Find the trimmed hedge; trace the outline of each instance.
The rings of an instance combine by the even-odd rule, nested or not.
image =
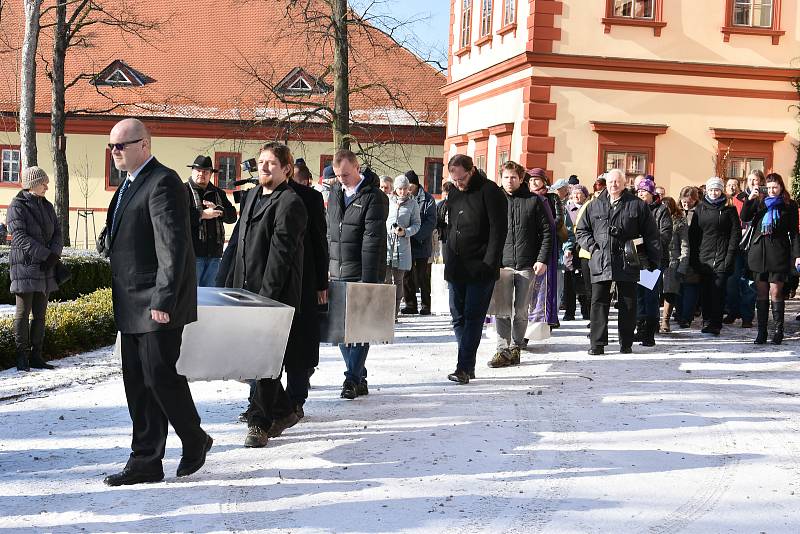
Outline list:
[[[109,261],[96,254],[70,249],[64,249],[62,260],[69,268],[72,274],[71,279],[50,296],[50,300],[63,301],[74,300],[80,296],[94,292],[98,289],[111,287],[111,270]],[[9,247],[4,246],[0,248],[0,303],[15,304],[15,297],[10,291],[10,282],[8,258]]]
[[[116,327],[114,319],[111,289],[102,289],[69,302],[49,303],[46,315],[46,329],[43,356],[45,360],[55,359],[113,344],[116,337]],[[0,318],[0,368],[5,369],[16,366],[16,351],[13,332],[13,314]]]

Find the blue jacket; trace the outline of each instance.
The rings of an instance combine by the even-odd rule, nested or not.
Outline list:
[[[413,260],[431,258],[432,252],[432,234],[436,226],[437,218],[436,204],[434,198],[420,186],[417,194],[415,198],[419,206],[421,225],[419,231],[411,239],[411,247]]]

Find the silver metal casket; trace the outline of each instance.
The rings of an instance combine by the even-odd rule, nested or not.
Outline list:
[[[328,311],[320,314],[320,330],[322,342],[335,344],[368,343],[391,343],[394,339],[395,299],[395,286],[390,284],[376,284],[353,282],[330,281],[328,292]]]
[[[509,268],[501,268],[499,278],[495,284],[491,301],[487,313],[488,316],[507,317],[511,317],[512,313],[514,284],[514,270]]]
[[[198,321],[184,327],[180,357],[176,366],[178,372],[191,380],[245,379],[275,378],[280,375],[294,312],[292,307],[241,289],[206,287],[198,287]]]

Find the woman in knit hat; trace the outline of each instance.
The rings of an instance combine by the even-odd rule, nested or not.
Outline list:
[[[722,326],[722,317],[728,276],[733,272],[735,256],[741,236],[739,218],[736,209],[724,193],[724,184],[720,178],[712,177],[705,184],[706,193],[697,206],[689,228],[690,264],[699,273],[701,280],[701,294],[703,325],[701,332],[719,336]]]
[[[16,296],[16,311],[14,321],[14,334],[17,353],[17,370],[27,371],[31,368],[52,369],[54,367],[44,361],[42,353],[45,330],[45,315],[49,293],[58,289],[55,276],[55,269],[62,252],[63,244],[61,230],[53,206],[44,196],[48,189],[49,178],[43,169],[35,166],[26,168],[22,174],[22,189],[10,203],[7,213],[7,225],[12,237],[10,259],[11,292]]]
[[[754,187],[742,208],[742,221],[751,224],[753,229],[750,239],[750,246],[747,254],[748,268],[752,271],[757,293],[756,310],[758,332],[754,344],[764,344],[767,340],[767,329],[770,299],[775,330],[772,340],[772,344],[780,344],[783,339],[784,313],[785,307],[783,285],[788,281],[791,271],[800,268],[800,243],[798,239],[798,206],[788,195],[781,176],[775,172],[766,176],[766,194],[762,193],[758,187]]]
[[[395,314],[396,318],[399,311],[400,300],[403,292],[403,282],[406,275],[412,269],[411,236],[415,235],[421,227],[421,221],[419,205],[410,193],[410,181],[406,176],[401,174],[396,177],[393,182],[393,190],[389,196],[389,213],[386,221],[387,237],[387,270],[385,283],[396,285]]]

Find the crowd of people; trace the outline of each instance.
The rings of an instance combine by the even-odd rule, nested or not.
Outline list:
[[[508,308],[493,310],[498,349],[488,363],[492,368],[518,365],[530,340],[545,338],[565,320],[589,319],[589,355],[603,354],[609,342],[608,328],[611,306],[617,307],[620,353],[631,353],[635,342],[654,347],[657,333],[670,333],[673,317],[679,328],[688,328],[700,309],[703,333],[718,337],[724,324],[758,325],[754,343],[783,342],[785,297],[796,288],[800,261],[797,204],[790,199],[781,175],[752,171],[742,191],[737,180],[710,179],[701,187],[685,186],[674,199],[649,176],[638,176],[630,186],[623,170],[612,169],[593,182],[591,193],[575,175],[552,183],[546,169],[527,169],[510,160],[501,166],[498,186],[465,155],[454,155],[448,163],[449,178],[438,205],[412,169],[395,177],[376,175],[349,150],[338,150],[318,187],[311,187],[311,170],[282,143],[265,143],[257,154],[258,184],[241,195],[239,212],[211,179],[216,170],[208,156],[197,156],[187,182],[152,157],[150,131],[138,119],[125,119],[112,128],[109,145],[115,166],[127,176],[112,198],[97,250],[110,258],[115,321],[120,332],[123,378],[133,428],[132,451],[124,469],[104,479],[109,486],[161,481],[168,423],[182,439],[183,454],[176,476],[188,476],[200,469],[214,441],[202,428],[186,379],[176,371],[184,326],[197,320],[197,285],[246,289],[295,308],[283,362],[286,386],[278,376],[251,381],[248,407],[241,417],[248,425],[245,447],[261,447],[303,418],[311,377],[319,361],[320,307],[327,305],[329,281],[394,284],[396,315],[431,314],[431,264],[441,253],[457,350],[449,380],[465,385],[476,377],[477,354],[491,301],[509,303]],[[41,355],[47,295],[59,285],[62,244],[53,206],[44,197],[49,179],[43,170],[34,166],[23,171],[22,190],[8,207],[8,228],[12,235],[11,278],[18,305],[14,325],[19,370],[50,367]],[[369,344],[340,344],[345,371],[340,397],[349,400],[369,394],[367,367]],[[226,247],[225,223],[235,225]],[[771,339],[768,330],[770,309],[774,325]]]

